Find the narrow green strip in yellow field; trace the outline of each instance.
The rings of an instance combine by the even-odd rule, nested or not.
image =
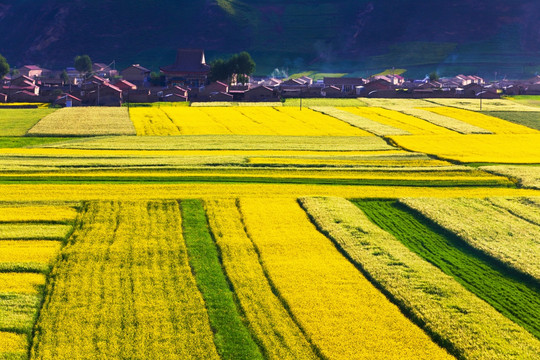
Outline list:
[[[276,288],[309,338],[321,351],[323,356],[333,359],[448,359],[452,357],[437,345],[419,328],[403,315],[395,305],[391,303],[332,245],[331,241],[316,230],[296,201],[292,199],[261,199],[240,199],[241,208],[247,231],[259,251],[263,264]]]

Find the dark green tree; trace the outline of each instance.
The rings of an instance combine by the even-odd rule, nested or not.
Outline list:
[[[10,67],[6,59],[1,55],[0,56],[0,79],[3,79],[10,71]]]
[[[161,73],[151,72],[150,77],[150,84],[153,86],[165,86],[165,75]]]
[[[212,82],[218,81],[222,81],[226,80],[230,77],[231,73],[228,62],[222,59],[216,59],[210,63],[211,71],[210,69],[209,80]]]
[[[64,85],[67,84],[69,84],[70,80],[68,75],[66,71],[67,70],[63,70],[63,71],[60,75],[60,79],[63,81]]]
[[[89,56],[87,55],[79,55],[81,56],[76,56],[74,60],[74,66],[77,71],[81,74],[85,74],[86,75],[92,72],[92,62]]]
[[[440,79],[439,75],[436,71],[429,73],[429,80],[432,81],[436,81]]]

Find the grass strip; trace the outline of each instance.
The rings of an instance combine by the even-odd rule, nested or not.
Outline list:
[[[251,240],[246,233],[238,207],[236,199],[226,199],[222,200],[210,200],[204,201],[210,227],[220,252],[225,271],[233,287],[238,300],[249,323],[250,328],[262,346],[266,358],[277,360],[291,360],[300,359],[304,360],[317,359],[316,351],[312,347],[277,295],[262,266],[260,258]]]
[[[42,138],[20,137],[0,137],[0,148],[19,148],[31,146],[41,145],[45,145],[57,143],[61,143],[67,140],[70,140],[70,138]]]
[[[235,303],[233,294],[230,289],[225,275],[221,266],[219,253],[209,231],[206,215],[201,200],[181,200],[180,205],[183,219],[182,223],[189,259],[197,284],[201,291],[207,307],[211,326],[214,331],[214,341],[218,351],[223,359],[263,359],[261,352],[242,321],[241,314]]]
[[[529,331],[536,337],[540,337],[540,299],[539,290],[535,284],[529,282],[524,278],[470,246],[461,239],[413,210],[392,200],[366,200],[355,202],[373,222],[396,237],[410,249],[441,269],[445,273],[453,277],[467,289],[487,302],[504,315]]]
[[[534,112],[512,111],[492,111],[488,112],[482,112],[482,114],[502,119],[511,122],[515,124],[523,125],[533,129],[540,130],[540,112]]]
[[[475,359],[510,360],[537,359],[537,355],[540,351],[540,342],[530,333],[502,315],[491,306],[463,287],[453,278],[409,249],[392,235],[374,224],[368,218],[359,208],[343,198],[330,198],[311,197],[300,199],[300,202],[320,231],[328,235],[345,256],[354,264],[395,303],[411,318],[440,343],[461,359]]]

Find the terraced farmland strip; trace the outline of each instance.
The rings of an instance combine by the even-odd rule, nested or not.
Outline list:
[[[262,354],[241,319],[241,314],[236,306],[232,293],[222,269],[217,248],[209,232],[205,212],[200,200],[184,200],[180,202],[182,217],[182,222],[189,259],[197,284],[201,291],[207,307],[217,349],[222,359],[263,359]]]
[[[4,223],[0,225],[0,239],[22,240],[27,239],[56,240],[63,240],[70,232],[73,226],[69,225],[46,224],[20,223]]]
[[[429,111],[424,108],[419,109],[417,108],[408,108],[404,109],[393,109],[402,112],[405,114],[413,116],[427,121],[434,124],[462,134],[492,134],[492,132],[488,130],[482,128],[457,119],[451,117],[438,114],[434,112]]]
[[[0,106],[0,137],[9,136],[24,136],[30,128],[32,128],[39,120],[55,111],[55,109],[2,109]]]
[[[455,132],[440,126],[438,126],[424,120],[408,115],[401,113],[397,111],[374,107],[357,107],[355,108],[342,108],[346,111],[372,120],[384,124],[407,131],[409,133],[415,135],[455,135]]]
[[[246,234],[235,199],[205,201],[205,206],[211,230],[219,248],[225,270],[241,306],[249,323],[250,328],[263,348],[265,356],[269,359],[282,360],[307,359],[318,359],[314,351],[297,325],[290,316],[279,299],[274,293],[261,265],[259,257],[251,241]]]
[[[533,224],[514,215],[508,211],[494,206],[489,200],[464,198],[454,199],[443,199],[426,198],[422,199],[404,199],[400,201],[440,226],[449,230],[475,248],[538,280],[540,285],[540,225]]]
[[[262,263],[270,279],[311,342],[321,350],[322,356],[333,359],[428,359],[449,358],[448,354],[432,342],[430,338],[404,316],[395,305],[391,304],[358,270],[339,253],[327,238],[317,231],[294,199],[240,199],[240,207],[248,234],[253,241],[261,257]]]
[[[521,185],[525,187],[531,188],[540,189],[540,166],[530,166],[508,165],[506,166],[497,165],[493,166],[484,166],[480,167],[480,169],[497,174],[501,175],[508,176],[518,179]]]
[[[166,138],[154,136],[135,137],[121,136],[74,140],[68,143],[52,144],[45,147],[49,148],[86,149],[91,151],[106,150],[144,150],[143,154],[158,155],[149,151],[211,150],[215,151],[240,150],[244,151],[253,150],[278,151],[369,151],[399,150],[387,144],[383,139],[373,136],[358,137],[348,136],[334,136],[330,137],[310,136],[270,136],[216,135],[212,136],[206,135],[189,135],[191,136],[171,137]]]
[[[153,136],[176,135],[180,135],[181,133],[180,129],[176,126],[166,114],[166,113],[159,108],[147,107],[130,107],[129,112],[130,118],[134,125],[138,136]]]
[[[136,131],[129,117],[127,108],[101,107],[81,107],[79,108],[64,108],[50,114],[43,118],[26,133],[30,136],[92,136],[115,135],[135,135]]]
[[[351,125],[376,135],[378,136],[397,135],[410,135],[409,132],[398,128],[380,123],[365,117],[360,116],[344,110],[333,107],[310,107],[314,110],[343,121]]]
[[[538,164],[540,157],[540,147],[536,145],[540,142],[540,133],[538,134],[512,135],[481,135],[475,134],[471,135],[445,136],[424,136],[420,135],[410,136],[394,136],[390,138],[398,145],[410,151],[420,152],[435,155],[441,158],[471,163],[497,163],[520,164]]]
[[[319,229],[328,235],[356,266],[360,268],[399,305],[403,312],[410,315],[425,329],[460,358],[465,359],[488,359],[509,360],[536,359],[540,349],[540,342],[530,333],[505,317],[488,304],[463,287],[453,278],[445,274],[441,270],[412,251],[393,236],[372,223],[364,213],[350,202],[342,198],[304,198],[299,200]]]
[[[423,110],[429,111],[437,114],[454,118],[482,128],[490,131],[495,134],[540,134],[537,130],[534,130],[525,126],[516,124],[494,117],[477,112],[449,107],[431,107],[429,108],[424,108]]]
[[[5,206],[0,206],[0,222],[36,222],[59,223],[65,223],[73,221],[76,217],[77,213],[76,209],[72,207],[62,206],[20,206],[16,207],[12,206],[7,207]]]
[[[41,294],[33,293],[22,293],[8,292],[6,288],[0,288],[0,332],[9,332],[19,334],[31,335],[32,330],[42,298]]]
[[[540,337],[540,291],[536,284],[528,282],[477,251],[475,251],[463,241],[436,225],[432,224],[424,217],[412,212],[402,205],[391,201],[358,201],[357,203],[370,219],[384,230],[389,232],[405,244],[410,249],[438,267],[447,274],[453,277],[466,288],[487,302],[504,315],[529,331],[536,337]]]
[[[180,212],[176,201],[148,202],[110,202],[103,201],[86,203],[81,224],[62,251],[62,259],[54,268],[44,305],[37,326],[31,355],[33,359],[106,358],[111,359],[130,358],[145,359],[168,358],[195,358],[214,359],[218,358],[205,306],[190,269],[182,233]]]

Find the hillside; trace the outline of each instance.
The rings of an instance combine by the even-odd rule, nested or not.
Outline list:
[[[132,62],[138,62],[154,69],[171,62],[177,47],[200,47],[206,49],[209,58],[242,50],[249,50],[258,62],[258,74],[267,74],[277,67],[290,71],[312,69],[329,72],[351,72],[362,69],[357,75],[365,75],[393,67],[409,69],[406,75],[420,76],[435,69],[443,74],[460,72],[475,73],[486,76],[528,76],[540,71],[540,31],[536,23],[540,13],[540,3],[533,0],[514,1],[502,0],[467,0],[445,1],[381,0],[377,1],[359,0],[207,0],[203,1],[171,0],[152,1],[104,0],[0,0],[0,51],[13,66],[36,63],[46,67],[70,66],[75,55],[87,52],[95,61],[108,62],[114,60],[121,67]]]

